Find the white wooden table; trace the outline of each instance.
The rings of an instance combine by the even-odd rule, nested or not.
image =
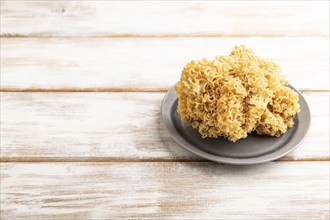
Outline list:
[[[269,2],[120,2],[98,1],[1,1],[1,219],[209,219],[329,219],[329,2]],[[212,58],[217,55],[229,53],[232,47],[243,43],[255,50],[260,56],[273,59],[280,63],[291,84],[302,91],[310,106],[312,114],[312,123],[309,135],[301,146],[288,156],[267,164],[242,167],[216,164],[197,157],[184,150],[174,142],[164,128],[160,118],[160,103],[167,89],[179,79],[182,68],[190,59]]]

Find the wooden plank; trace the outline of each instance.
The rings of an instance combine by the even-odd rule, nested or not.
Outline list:
[[[38,93],[17,93],[1,93],[1,161],[143,161],[198,161],[202,160],[184,150],[173,141],[163,126],[160,116],[160,104],[165,93]],[[324,93],[304,93],[312,111],[312,123],[309,135],[300,147],[282,160],[329,160],[329,99],[329,92]]]
[[[329,36],[329,1],[297,2],[276,2],[272,1],[266,2],[247,1],[235,2],[224,1],[218,2],[134,2],[80,1],[1,1],[1,12],[2,36],[39,36],[43,37],[70,36],[87,37],[94,36],[257,36]]]
[[[211,59],[220,54],[229,54],[234,45],[245,44],[253,49],[262,57],[276,60],[281,66],[290,83],[299,89],[316,90],[329,90],[329,40],[325,38],[302,38],[297,38],[156,38],[111,38],[83,39],[79,38],[67,39],[62,38],[54,39],[34,38],[30,39],[22,38],[7,38],[1,39],[1,85],[2,91],[123,91],[164,91],[179,80],[181,72],[186,63],[193,59],[201,59],[205,57]]]
[[[1,168],[1,219],[109,219],[220,219],[329,219],[329,163],[317,162],[268,163],[264,165],[239,167],[235,166],[228,166],[205,162],[201,163],[171,163],[2,163]]]

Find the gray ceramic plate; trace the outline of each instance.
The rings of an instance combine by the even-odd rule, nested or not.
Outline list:
[[[271,161],[282,157],[292,151],[302,142],[308,131],[310,124],[311,117],[309,108],[307,103],[301,94],[291,86],[290,87],[299,93],[300,97],[299,102],[301,110],[295,117],[295,122],[294,127],[289,129],[286,133],[277,138],[274,137],[251,134],[245,139],[238,140],[237,142],[233,143],[221,137],[216,139],[212,138],[207,138],[203,139],[197,130],[193,129],[192,127],[181,120],[177,112],[177,107],[178,101],[173,86],[164,97],[161,108],[162,119],[165,126],[174,140],[183,147],[195,154],[212,161],[229,164],[244,165],[261,163]]]

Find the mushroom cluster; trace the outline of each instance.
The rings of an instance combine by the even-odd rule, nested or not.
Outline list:
[[[299,100],[299,94],[288,87],[288,82],[281,74],[280,66],[272,60],[263,59],[259,57],[250,49],[243,45],[234,47],[230,55],[224,56],[218,56],[213,60],[203,59],[199,61],[192,61],[187,64],[182,71],[181,78],[175,88],[178,99],[178,112],[182,120],[190,124],[193,128],[197,129],[203,138],[210,137],[215,138],[222,136],[233,142],[246,137],[250,133],[254,131],[261,135],[266,135],[278,137],[287,131],[287,129],[293,126],[295,114],[300,111],[298,102]]]

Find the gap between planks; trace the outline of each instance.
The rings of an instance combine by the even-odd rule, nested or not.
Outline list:
[[[202,158],[190,159],[158,159],[160,158],[152,159],[128,159],[122,158],[100,157],[70,157],[66,158],[60,157],[62,158],[54,157],[38,157],[40,158],[28,157],[17,158],[7,157],[2,157],[0,160],[1,163],[20,162],[24,163],[25,162],[74,162],[72,163],[79,162],[126,162],[130,162],[134,163],[141,162],[158,162],[162,163],[163,162],[213,162]],[[308,158],[299,159],[295,159],[289,156],[285,156],[285,157],[278,159],[272,162],[330,162],[330,157]]]
[[[314,37],[329,38],[329,35],[320,34],[298,35],[275,34],[228,34],[206,33],[193,33],[181,34],[177,33],[163,34],[132,34],[128,33],[120,34],[95,35],[79,36],[69,36],[71,35],[63,36],[56,36],[41,34],[42,35],[35,34],[29,35],[17,34],[5,33],[0,35],[0,38],[57,38],[185,38],[189,37],[194,38],[203,38],[207,37],[222,38],[226,38],[230,37],[237,38],[243,37],[241,38],[252,37],[250,38],[258,37],[273,38],[283,37],[287,38],[287,37],[291,38],[298,37]]]
[[[0,92],[161,92],[167,92],[169,88],[50,88],[0,88]],[[327,89],[321,90],[305,89],[301,89],[298,91],[303,92],[330,92],[330,90],[325,90]]]

